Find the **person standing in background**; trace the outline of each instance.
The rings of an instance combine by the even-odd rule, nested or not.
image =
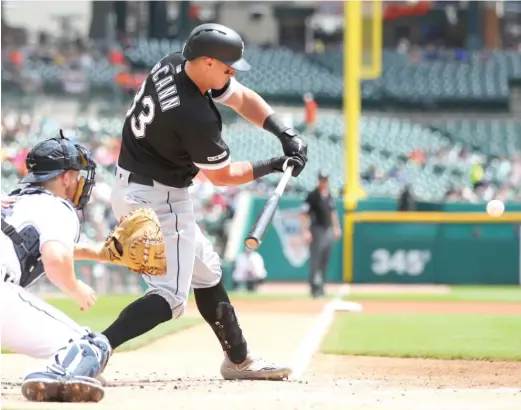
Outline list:
[[[260,284],[262,284],[266,278],[267,274],[262,256],[257,252],[248,248],[245,248],[244,252],[238,255],[233,275],[233,290],[238,290],[244,285],[249,292],[255,292]]]
[[[307,242],[310,244],[310,269],[309,276],[310,288],[312,297],[319,297],[324,295],[324,285],[332,249],[335,241],[341,238],[341,230],[338,216],[335,209],[335,200],[330,193],[328,176],[324,174],[319,174],[317,187],[309,193],[302,207],[302,233]]]

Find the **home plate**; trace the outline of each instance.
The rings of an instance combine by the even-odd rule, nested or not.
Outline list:
[[[349,301],[337,300],[336,301],[332,301],[330,304],[330,308],[334,311],[342,311],[357,312],[361,312],[362,310],[362,305],[359,303]]]

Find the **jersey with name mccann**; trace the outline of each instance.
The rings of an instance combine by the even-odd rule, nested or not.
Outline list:
[[[222,103],[231,95],[237,83],[232,77],[221,90],[209,90],[204,95],[184,71],[185,61],[180,53],[174,53],[165,57],[154,66],[139,90],[128,110],[122,133],[122,142],[118,165],[126,170],[139,175],[148,177],[162,184],[178,188],[188,187],[200,169],[218,169],[230,164],[230,149],[221,137],[222,120],[214,101]]]
[[[11,225],[19,232],[27,226],[33,226],[39,234],[40,248],[47,242],[56,241],[64,245],[73,255],[75,243],[79,240],[80,230],[80,224],[76,211],[70,203],[47,192],[37,194],[21,195],[12,207],[12,211],[5,219],[7,223]],[[0,231],[0,266],[11,282],[19,285],[22,275],[30,275],[30,272],[21,272],[20,264],[11,239]]]

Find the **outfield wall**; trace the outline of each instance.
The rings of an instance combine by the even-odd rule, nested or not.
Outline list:
[[[406,222],[386,223],[365,221],[355,223],[353,258],[353,283],[428,283],[451,284],[520,284],[520,223],[436,223]],[[283,197],[279,209],[259,251],[264,258],[270,281],[303,281],[307,279],[309,256],[308,248],[300,234],[300,209],[303,199]],[[422,202],[418,204],[418,211],[483,213],[485,204],[439,204]],[[338,241],[334,247],[327,276],[330,282],[343,282],[344,267],[342,242]],[[396,201],[388,199],[368,199],[360,202],[358,209],[362,211],[397,211]],[[242,237],[244,237],[266,202],[267,198],[253,198]],[[342,222],[343,205],[340,199],[337,203],[337,211]],[[521,204],[507,206],[507,211],[521,211]]]
[[[520,233],[521,219],[506,223],[467,223],[405,222],[398,221],[372,222],[365,220],[355,223],[352,259],[348,257],[347,263],[352,263],[352,279],[354,283],[400,283],[417,284],[426,283],[449,284],[520,284]],[[308,247],[299,233],[301,228],[300,209],[303,199],[284,196],[281,200],[279,209],[259,251],[264,258],[270,282],[301,282],[307,280],[309,257]],[[103,266],[88,262],[76,262],[76,273],[99,293],[132,293],[144,291],[144,284],[137,275],[120,266]],[[244,238],[268,199],[245,197],[241,204],[241,211],[236,213],[240,219],[233,225],[233,239],[223,258],[223,269],[226,287],[230,288],[233,264],[236,254],[244,249]],[[465,212],[469,215],[483,215],[484,205],[419,203],[419,211]],[[334,247],[327,276],[329,282],[338,283],[343,282],[346,268],[343,259],[343,243],[339,240]],[[368,199],[360,202],[358,209],[363,212],[381,211],[387,215],[400,215],[388,213],[396,211],[396,202],[389,199]],[[342,201],[337,201],[336,207],[342,226],[344,221]],[[507,205],[507,211],[521,212],[521,204]],[[36,287],[44,291],[52,291],[53,287],[41,282]]]

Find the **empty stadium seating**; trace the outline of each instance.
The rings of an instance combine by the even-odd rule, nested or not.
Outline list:
[[[490,155],[501,156],[509,156],[521,149],[521,122],[513,121],[480,121],[458,120],[437,124],[433,124],[433,128],[446,132],[454,141],[459,141],[475,149]]]
[[[521,53],[512,51],[495,51],[488,53],[469,53],[468,61],[463,62],[443,57],[437,60],[424,60],[397,53],[393,50],[383,50],[383,72],[379,79],[362,81],[362,99],[365,106],[380,106],[391,105],[427,109],[439,107],[447,108],[451,107],[508,109],[509,105],[509,84],[521,84]],[[327,52],[320,54],[300,54],[283,47],[275,49],[265,49],[248,45],[244,54],[253,67],[251,71],[238,74],[238,78],[246,85],[253,88],[269,100],[284,103],[300,103],[305,92],[312,92],[319,103],[338,106],[342,103],[343,81],[343,56],[341,52]],[[163,40],[138,40],[124,50],[127,59],[135,69],[150,69],[154,63],[170,52],[182,50],[182,42]],[[97,60],[86,71],[90,79],[92,91],[107,91],[107,86],[113,85],[113,79],[118,69],[110,65],[106,59]],[[59,87],[63,69],[59,66],[32,60],[23,70],[37,74],[49,86]]]

